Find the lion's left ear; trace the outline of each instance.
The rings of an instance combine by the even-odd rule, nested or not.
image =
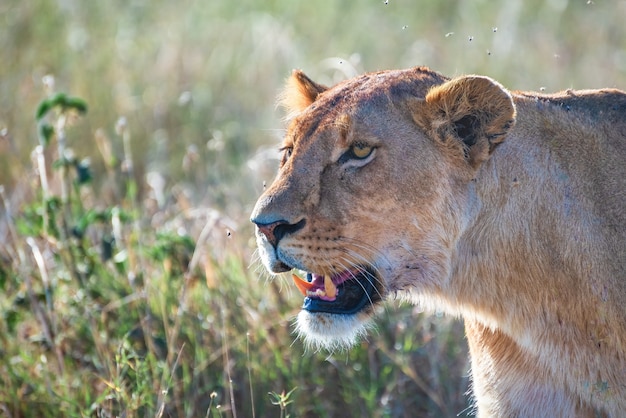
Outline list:
[[[510,93],[498,83],[488,77],[478,76],[463,76],[444,83],[431,89],[427,94],[424,100],[414,104],[411,109],[414,121],[430,136],[462,152],[466,159],[473,167],[477,167],[488,158],[498,144],[502,142],[515,123],[515,107]]]
[[[283,91],[278,98],[278,103],[287,111],[287,120],[292,118],[314,102],[320,93],[324,92],[329,87],[316,83],[300,70],[294,70],[289,78]]]

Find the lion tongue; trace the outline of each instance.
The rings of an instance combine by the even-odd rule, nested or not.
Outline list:
[[[315,281],[309,282],[292,273],[292,278],[296,286],[305,297],[317,297],[325,300],[332,301],[336,299],[337,289],[329,274],[324,276],[324,284],[323,288],[316,284]]]
[[[309,282],[305,280],[294,274],[292,274],[292,278],[296,286],[301,293],[305,296],[307,296],[307,292],[314,286],[313,282]]]

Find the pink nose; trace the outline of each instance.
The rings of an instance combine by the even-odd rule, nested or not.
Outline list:
[[[288,221],[281,220],[269,223],[263,223],[256,219],[252,219],[252,222],[256,224],[260,233],[263,234],[268,241],[273,247],[277,247],[278,243],[284,236],[295,232],[304,227],[305,221],[304,219],[294,224],[290,224]]]

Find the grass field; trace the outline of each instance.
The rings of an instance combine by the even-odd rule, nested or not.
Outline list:
[[[365,71],[426,65],[450,76],[473,72],[491,76],[510,88],[554,91],[567,88],[626,87],[626,1],[509,0],[369,1],[342,2],[273,0],[153,1],[4,0],[0,5],[0,393],[0,417],[449,417],[469,415],[467,351],[461,323],[452,318],[420,313],[419,308],[389,301],[380,312],[376,330],[354,350],[335,354],[306,352],[292,334],[292,321],[303,301],[284,276],[270,280],[254,258],[253,229],[247,218],[258,195],[274,175],[282,123],[273,101],[291,68],[301,68],[317,81],[327,85]]]

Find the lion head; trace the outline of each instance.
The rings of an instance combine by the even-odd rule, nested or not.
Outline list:
[[[289,124],[282,146],[282,159],[277,177],[259,199],[252,214],[260,256],[266,268],[274,274],[299,269],[307,277],[294,279],[306,298],[297,322],[298,333],[308,342],[329,349],[350,345],[365,331],[377,304],[392,294],[415,299],[426,293],[432,300],[446,293],[452,273],[452,259],[456,244],[473,214],[469,212],[475,175],[515,123],[515,109],[511,96],[501,85],[487,77],[465,76],[451,80],[426,68],[365,74],[330,88],[315,83],[300,71],[294,71],[281,98],[289,116]]]

